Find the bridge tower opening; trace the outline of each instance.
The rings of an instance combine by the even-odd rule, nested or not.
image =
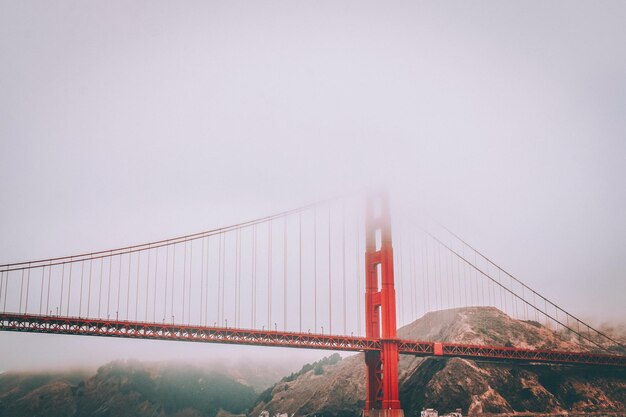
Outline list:
[[[365,351],[365,361],[367,369],[366,401],[364,413],[364,417],[404,417],[399,400],[398,367],[399,356],[396,320],[393,255],[390,215],[387,195],[383,193],[368,195],[366,211],[366,234],[365,277],[366,281],[365,310],[366,337],[380,339],[382,347],[381,351]]]

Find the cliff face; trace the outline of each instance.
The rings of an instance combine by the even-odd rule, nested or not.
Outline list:
[[[516,411],[555,412],[567,410],[586,411],[610,410],[626,412],[626,372],[558,366],[479,363],[462,359],[419,358],[400,356],[400,397],[406,416],[417,416],[423,408],[433,407],[445,412],[461,407],[464,413],[511,412]],[[471,307],[430,313],[399,331],[399,337],[417,340],[432,340],[487,345],[507,345],[537,349],[580,350],[592,349],[592,345],[580,342],[568,335],[558,335],[538,323],[514,320],[495,308]],[[262,411],[295,413],[301,415],[360,416],[365,394],[365,369],[363,357],[360,353],[333,364],[324,365],[323,373],[303,372],[295,379],[281,381],[261,397],[251,414],[256,416]]]

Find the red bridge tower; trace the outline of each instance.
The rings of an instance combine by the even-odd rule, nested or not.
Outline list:
[[[365,360],[367,368],[367,390],[364,417],[403,417],[404,414],[399,402],[398,366],[399,356],[396,329],[396,313],[394,279],[393,255],[391,229],[388,201],[385,194],[368,197],[366,213],[366,242],[365,265],[366,292],[365,297],[365,313],[366,337],[381,339],[382,351],[365,351]]]

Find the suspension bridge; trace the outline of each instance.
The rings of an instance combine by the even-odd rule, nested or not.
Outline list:
[[[419,220],[404,212],[393,216],[384,193],[364,197],[337,198],[238,224],[194,234],[144,244],[61,257],[0,265],[0,330],[30,332],[334,350],[364,352],[367,371],[366,416],[402,416],[398,385],[398,355],[457,357],[488,361],[513,361],[584,366],[626,367],[625,345],[589,325],[521,281],[439,223]],[[396,334],[398,328],[433,310],[453,309],[466,306],[494,306],[513,318],[540,325],[573,342],[576,350],[536,350],[510,346],[483,346],[434,340],[401,340]]]

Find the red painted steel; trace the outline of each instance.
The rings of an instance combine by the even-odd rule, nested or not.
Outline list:
[[[471,359],[479,358],[484,359],[515,361],[570,364],[589,365],[620,366],[626,366],[626,356],[622,355],[612,355],[581,352],[561,351],[537,350],[507,347],[484,346],[447,343],[442,343],[443,356],[456,357],[463,357]]]
[[[50,316],[30,315],[14,313],[0,313],[0,331],[9,331],[115,337],[231,344],[349,351],[379,354],[383,349],[384,340],[354,337],[300,333],[182,325],[162,323],[153,323]],[[592,365],[612,367],[626,367],[626,356],[575,352],[521,349],[506,347],[469,345],[448,343],[441,343],[443,351],[442,357],[460,357],[468,359],[501,362],[548,363],[575,365]],[[435,356],[435,342],[394,340],[398,348],[398,353],[423,357]]]
[[[367,388],[364,415],[384,415],[390,417],[398,417],[403,415],[399,399],[398,368],[399,354],[396,330],[396,313],[391,228],[388,203],[385,195],[372,196],[368,197],[366,215],[366,252],[365,256],[366,284],[365,304],[366,312],[366,337],[370,339],[381,339],[381,350],[377,352],[366,352],[365,359],[367,370]]]
[[[148,339],[219,343],[262,346],[276,346],[315,349],[357,351],[378,351],[382,348],[380,341],[365,338],[290,332],[197,326],[162,323],[139,322],[50,316],[31,315],[8,313],[0,313],[0,330],[78,335],[103,336]]]

